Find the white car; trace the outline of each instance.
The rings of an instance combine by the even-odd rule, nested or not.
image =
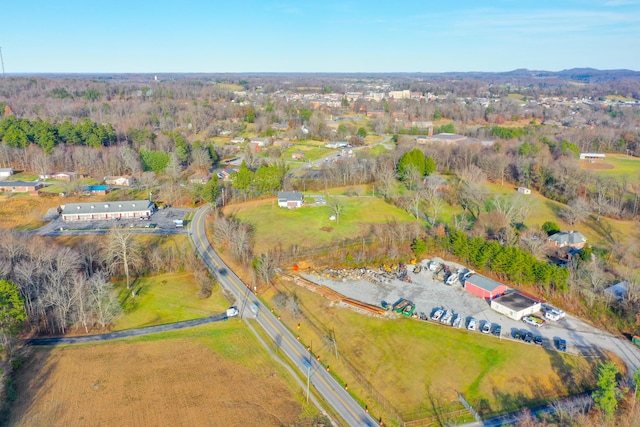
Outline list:
[[[467,328],[468,330],[475,331],[476,329],[476,320],[472,318],[469,321]]]
[[[561,318],[560,314],[554,311],[547,311],[545,314],[545,319],[557,322],[557,320],[558,322]]]
[[[432,320],[437,321],[439,321],[443,314],[444,314],[444,310],[442,309],[438,309],[434,314],[432,317]]]
[[[481,332],[485,334],[489,334],[491,331],[491,323],[489,322],[485,322],[481,330]]]
[[[431,271],[436,271],[438,267],[438,263],[434,261],[430,261],[427,265],[428,269]]]

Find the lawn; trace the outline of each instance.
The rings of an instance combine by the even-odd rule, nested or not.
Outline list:
[[[280,246],[287,250],[291,245],[297,245],[303,248],[328,245],[332,242],[354,237],[367,232],[367,225],[374,223],[383,223],[391,220],[404,221],[412,221],[412,217],[405,212],[379,198],[349,197],[337,197],[344,207],[338,222],[328,219],[331,214],[329,206],[311,206],[293,210],[285,209],[278,207],[276,199],[256,201],[232,205],[225,208],[225,214],[233,214],[242,221],[250,224],[254,227],[256,245],[254,249],[255,254]],[[331,197],[326,201],[331,204]]]
[[[316,160],[330,153],[336,151],[325,147],[322,147],[304,144],[305,145],[300,145],[296,144],[286,149],[282,154],[282,158],[287,160],[291,159],[291,156],[294,152],[299,151],[304,152],[304,159],[300,162],[312,161]]]
[[[183,273],[169,273],[138,279],[133,286],[138,295],[133,299],[129,290],[123,289],[121,293],[125,314],[114,322],[113,330],[120,330],[155,325],[200,318],[223,312],[230,304],[221,292],[214,291],[208,299],[202,299],[197,296],[198,288],[191,274]]]
[[[405,318],[390,320],[369,317],[335,305],[322,297],[291,284],[279,284],[278,289],[295,293],[304,313],[302,318],[293,319],[287,310],[278,313],[291,330],[295,330],[305,344],[309,343],[325,364],[334,367],[333,371],[361,401],[370,402],[375,399],[356,380],[348,368],[335,357],[323,336],[334,331],[340,352],[361,375],[402,414],[428,413],[433,409],[432,401],[437,407],[448,408],[456,407],[457,393],[462,393],[469,402],[484,415],[508,411],[590,389],[594,381],[594,366],[586,359],[494,337]],[[270,300],[276,291],[270,290],[263,296]],[[377,405],[369,404],[371,408],[382,411]]]
[[[607,154],[606,158],[602,160],[597,160],[593,162],[585,161],[580,161],[580,165],[585,169],[591,170],[595,174],[598,176],[609,177],[620,177],[627,174],[629,180],[632,182],[640,183],[640,158],[619,154]]]
[[[205,419],[207,425],[244,426],[254,425],[269,426],[293,425],[299,422],[308,422],[318,411],[304,402],[301,388],[281,366],[275,362],[241,321],[232,320],[178,331],[110,342],[70,346],[33,347],[28,361],[15,373],[17,398],[10,414],[8,425],[17,426],[47,425],[52,426],[83,425],[202,425]]]

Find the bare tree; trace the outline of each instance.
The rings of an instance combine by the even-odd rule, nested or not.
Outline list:
[[[573,226],[587,218],[591,209],[588,202],[583,198],[578,198],[573,200],[569,203],[568,207],[561,210],[560,215],[566,222]]]
[[[339,221],[341,216],[344,212],[345,206],[340,200],[336,198],[332,198],[328,203],[327,205],[332,215],[335,216],[336,224],[339,224]]]
[[[113,265],[122,265],[125,274],[127,289],[131,287],[131,276],[130,271],[133,266],[140,261],[139,247],[132,231],[126,228],[122,228],[117,226],[111,228],[108,236],[109,240],[106,250],[106,260]]]

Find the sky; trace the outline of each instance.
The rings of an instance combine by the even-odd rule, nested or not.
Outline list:
[[[92,73],[247,72],[403,72],[508,71],[520,68],[555,71],[577,67],[640,70],[640,0],[549,0],[438,1],[416,0],[294,0],[218,0],[196,1],[99,0],[25,1],[0,0],[0,45],[6,73]]]

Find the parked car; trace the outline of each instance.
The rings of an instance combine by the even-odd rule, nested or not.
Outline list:
[[[413,273],[417,274],[421,272],[422,268],[421,266],[417,265],[416,265],[413,270]]]
[[[443,309],[439,309],[433,314],[432,319],[434,321],[439,321],[443,314],[444,314],[444,310]]]
[[[563,339],[558,338],[556,341],[556,346],[559,351],[566,352],[566,341]]]
[[[485,334],[489,334],[491,331],[491,323],[486,321],[482,327],[481,332]]]
[[[541,327],[545,322],[541,317],[533,315],[529,315],[522,318],[522,321],[527,324],[537,327]]]
[[[514,339],[518,340],[522,339],[523,333],[519,330],[515,330],[512,335]]]
[[[476,320],[472,318],[469,321],[467,328],[468,330],[475,331],[476,329]]]
[[[464,283],[471,275],[475,274],[475,271],[471,270],[467,270],[460,278],[460,280],[464,285]]]
[[[436,271],[438,267],[438,263],[434,261],[430,261],[427,265],[428,269],[431,271]]]
[[[532,343],[533,339],[533,334],[530,332],[525,332],[525,333],[522,339],[523,339],[524,342],[528,343]]]
[[[534,344],[541,345],[542,345],[543,341],[543,338],[540,336],[535,336],[533,340]]]
[[[501,334],[501,326],[499,325],[494,325],[492,333],[494,336],[498,336],[498,338]]]

